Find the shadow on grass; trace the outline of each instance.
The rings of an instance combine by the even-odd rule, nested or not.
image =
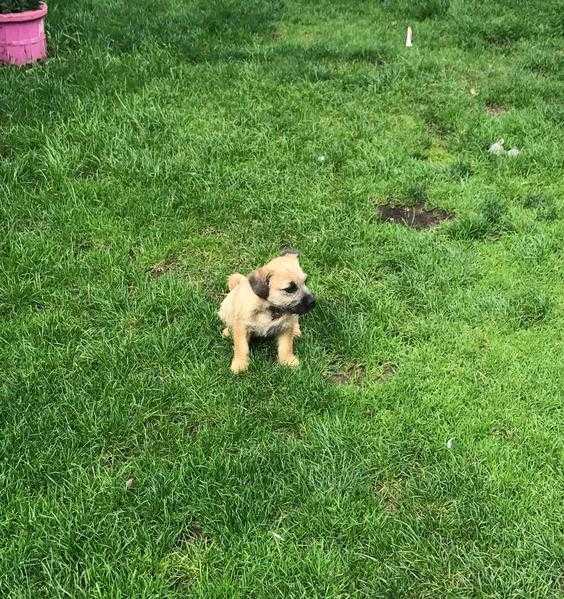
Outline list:
[[[106,3],[89,2],[79,12],[65,3],[52,6],[49,23],[50,59],[45,65],[35,67],[30,74],[37,82],[30,93],[29,76],[15,71],[9,73],[12,92],[0,106],[0,117],[33,124],[55,123],[61,114],[72,113],[78,104],[87,104],[91,97],[103,95],[115,103],[115,97],[137,93],[157,79],[176,77],[172,69],[193,65],[254,63],[273,72],[279,82],[309,81],[313,82],[336,81],[346,87],[362,87],[376,84],[385,86],[389,69],[376,69],[368,74],[349,67],[382,66],[394,60],[394,49],[380,43],[366,48],[360,44],[341,48],[330,43],[322,43],[306,47],[284,44],[257,46],[257,41],[272,40],[284,12],[284,3],[279,0],[252,0],[245,2],[226,0],[210,3],[201,0],[188,6],[175,4],[170,0],[158,0],[149,10],[146,4],[133,4],[120,0],[112,0]],[[222,73],[223,83],[234,74]],[[31,99],[29,103],[20,102],[25,94]],[[10,144],[19,145],[13,139]]]
[[[271,33],[281,18],[284,6],[282,0],[249,0],[242,2],[235,0],[219,0],[215,2],[200,0],[189,5],[176,3],[168,0],[158,0],[150,5],[143,3],[133,3],[123,0],[115,0],[103,3],[93,2],[80,13],[70,6],[60,6],[53,12],[60,20],[65,41],[64,46],[68,48],[83,46],[82,36],[86,33],[88,41],[117,53],[136,52],[148,42],[169,45],[188,51],[217,42],[224,44],[242,43],[254,36]],[[75,33],[78,27],[80,36]]]

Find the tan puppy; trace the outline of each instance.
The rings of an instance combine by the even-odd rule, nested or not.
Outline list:
[[[294,337],[300,336],[298,316],[312,310],[316,300],[305,284],[306,277],[299,264],[297,252],[288,250],[246,277],[238,273],[233,274],[227,279],[230,291],[220,306],[219,316],[226,326],[223,332],[224,337],[233,337],[234,354],[230,369],[235,373],[244,372],[249,366],[249,341],[251,336],[277,336],[279,364],[296,367],[299,362],[293,351]]]

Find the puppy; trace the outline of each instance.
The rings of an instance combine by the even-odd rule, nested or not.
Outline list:
[[[298,318],[300,314],[304,314],[314,308],[315,298],[305,284],[306,276],[299,264],[297,251],[288,250],[246,277],[238,273],[233,274],[227,279],[230,291],[221,304],[218,314],[225,325],[223,336],[233,338],[234,352],[231,369],[234,373],[244,372],[249,366],[249,341],[251,336],[277,336],[278,360],[280,364],[294,367],[298,366],[299,362],[293,351],[294,338],[301,335]]]

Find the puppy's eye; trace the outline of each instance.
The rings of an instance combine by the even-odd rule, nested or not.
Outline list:
[[[297,287],[296,283],[293,282],[289,284],[288,287],[284,288],[284,291],[287,293],[293,293],[297,291]]]

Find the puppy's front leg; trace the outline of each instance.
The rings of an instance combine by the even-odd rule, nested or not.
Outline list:
[[[297,367],[299,365],[299,361],[293,352],[293,346],[294,332],[292,328],[279,334],[278,339],[278,360],[280,364],[293,367]]]
[[[249,355],[248,332],[244,325],[235,325],[232,332],[234,347],[234,354],[231,366],[232,372],[237,374],[247,370],[249,363]]]

